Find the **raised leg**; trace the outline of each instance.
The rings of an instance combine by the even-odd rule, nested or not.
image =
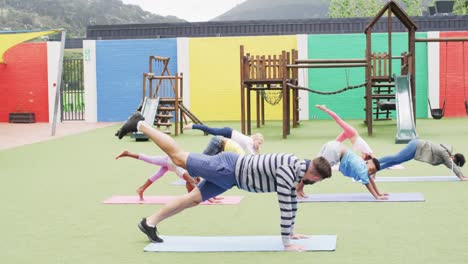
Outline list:
[[[353,144],[356,142],[354,142],[358,135],[358,133],[356,129],[344,121],[334,112],[329,109],[324,105],[316,105],[317,108],[323,111],[333,118],[338,125],[343,129],[343,131],[336,139],[337,141],[342,142],[347,139],[349,139]]]
[[[176,165],[183,168],[186,168],[186,163],[189,153],[182,150],[179,146],[175,140],[168,135],[157,130],[153,128],[144,121],[139,121],[137,125],[139,131],[143,132],[147,136],[162,150],[167,154],[174,163]]]
[[[195,124],[191,124],[190,126],[188,125],[184,128],[187,129],[195,129],[200,130],[206,133],[213,135],[217,135],[222,136],[227,138],[231,138],[232,134],[232,128],[227,127],[219,128],[215,128],[209,127],[205,125]]]
[[[124,157],[130,157],[136,159],[138,159],[138,154],[135,154],[130,152],[126,150],[123,151],[123,152],[118,155],[115,159],[118,159]]]
[[[146,162],[152,164],[160,166],[167,166],[168,162],[168,157],[166,156],[150,156],[143,154],[139,154],[138,157],[138,159]]]
[[[378,159],[380,163],[380,170],[382,170],[395,165],[403,163],[412,159],[415,157],[417,144],[416,140],[411,140],[409,144],[398,153],[393,155],[386,156]]]

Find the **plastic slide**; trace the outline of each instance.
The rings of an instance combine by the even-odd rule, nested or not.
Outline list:
[[[398,76],[394,75],[396,95],[396,108],[397,122],[396,143],[399,144],[404,143],[408,143],[410,140],[418,137],[416,131],[414,118],[413,111],[412,96],[410,86],[410,75]]]

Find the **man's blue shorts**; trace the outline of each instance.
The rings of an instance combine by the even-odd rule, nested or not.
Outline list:
[[[239,154],[231,152],[223,152],[214,156],[210,156],[202,154],[190,153],[187,159],[186,168],[191,177],[200,177],[204,179],[198,186],[202,195],[203,201],[216,196],[222,193],[236,185],[235,172],[236,163],[239,157]]]

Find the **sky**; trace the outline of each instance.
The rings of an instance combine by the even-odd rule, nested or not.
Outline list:
[[[144,10],[159,15],[167,16],[170,15],[192,22],[203,22],[208,21],[224,13],[239,4],[247,0],[121,0],[125,4],[132,4],[140,6]]]

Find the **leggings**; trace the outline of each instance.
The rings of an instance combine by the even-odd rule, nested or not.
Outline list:
[[[337,136],[336,141],[341,142],[342,142],[347,139],[351,138],[357,135],[358,134],[355,128],[350,125],[344,121],[334,112],[328,109],[326,109],[322,111],[324,111],[335,120],[335,122],[344,130],[341,134]]]
[[[150,177],[148,179],[152,182],[154,182],[165,174],[168,170],[168,157],[166,156],[148,156],[144,154],[139,154],[139,159],[148,163],[161,166],[161,168],[154,174]]]
[[[403,163],[410,160],[414,158],[416,153],[418,139],[412,139],[399,153],[392,155],[386,156],[378,159],[380,163],[380,170],[386,169],[386,168]]]
[[[233,129],[228,127],[218,128],[212,128],[205,125],[193,124],[192,127],[192,129],[197,129],[209,134],[217,136],[216,135],[222,136],[226,138],[231,138]]]
[[[222,137],[218,136],[213,136],[215,137],[212,137],[208,145],[203,152],[203,154],[211,156],[213,156],[223,151],[223,144]]]

